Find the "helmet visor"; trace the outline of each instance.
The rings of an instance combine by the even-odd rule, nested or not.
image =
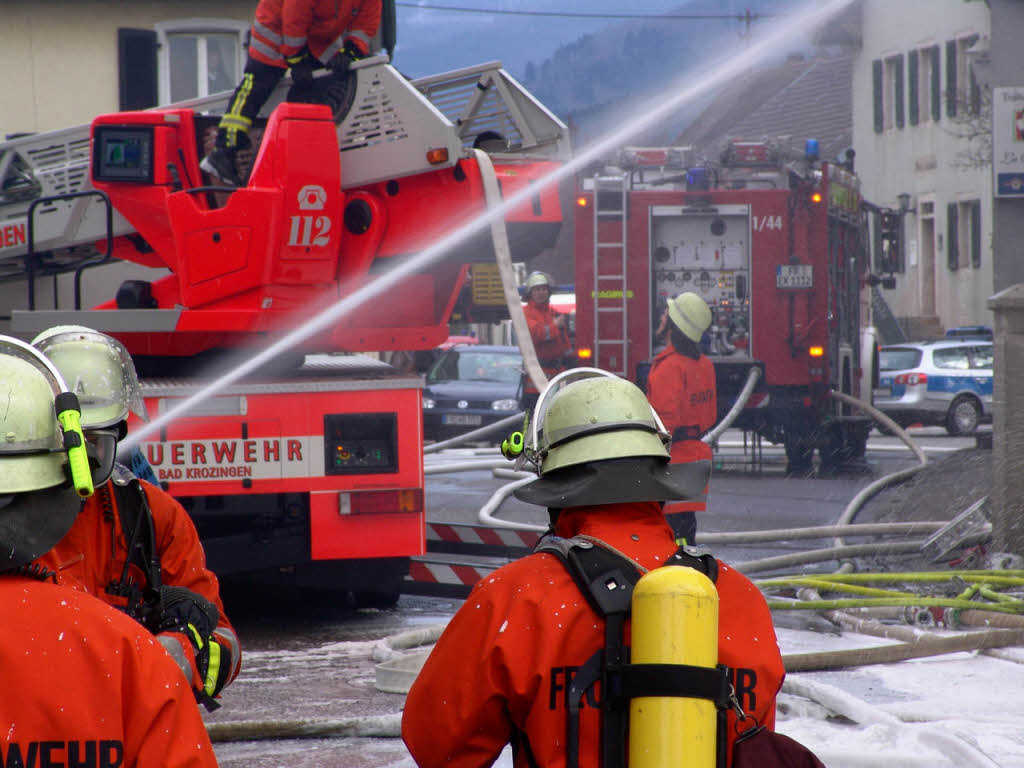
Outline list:
[[[69,328],[44,337],[36,342],[36,347],[48,357],[62,374],[69,390],[77,394],[81,407],[81,421],[84,429],[110,426],[126,419],[129,411],[144,420],[148,420],[134,364],[126,348],[116,339],[88,329]]]
[[[116,457],[116,449],[120,431],[116,429],[91,429],[85,431],[86,448],[91,470],[93,485],[98,487],[107,482],[111,475]]]

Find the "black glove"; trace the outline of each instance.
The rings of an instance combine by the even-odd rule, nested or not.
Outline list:
[[[295,86],[301,88],[309,88],[313,82],[313,59],[304,51],[295,56],[287,58],[286,61],[290,69],[292,79]]]
[[[172,631],[180,632],[188,638],[193,646],[197,670],[203,682],[203,690],[194,690],[195,698],[211,712],[220,706],[213,699],[225,685],[232,666],[231,652],[228,647],[220,644],[212,634],[219,620],[218,608],[202,596],[186,588],[165,585],[160,588],[161,602],[160,632]]]
[[[216,606],[201,595],[183,587],[163,585],[160,590],[161,613],[159,631],[181,631],[192,637],[191,626],[204,642],[211,635],[219,620],[219,612]]]
[[[345,44],[343,50],[334,55],[328,63],[328,67],[336,74],[341,74],[348,71],[352,63],[363,58],[363,53],[350,42]]]

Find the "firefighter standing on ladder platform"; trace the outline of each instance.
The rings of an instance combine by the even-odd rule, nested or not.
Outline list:
[[[349,75],[349,68],[353,61],[366,57],[381,20],[381,0],[259,0],[252,28],[247,60],[242,79],[231,98],[227,112],[220,121],[214,148],[201,162],[202,169],[234,186],[244,185],[236,166],[236,153],[251,146],[249,131],[256,117],[287,69],[291,70],[295,89],[289,93],[288,100],[309,101],[313,83],[313,68],[323,66],[331,70],[334,82],[328,87],[327,102],[337,113],[340,99],[332,97],[332,88],[338,88]]]
[[[552,281],[550,276],[544,272],[536,271],[529,275],[525,284],[527,301],[523,309],[538,360],[548,379],[567,368],[567,361],[571,356],[571,347],[568,334],[568,322],[565,315],[554,310],[550,305]],[[537,402],[538,392],[530,378],[525,378],[523,408],[530,408]]]
[[[69,531],[81,507],[81,496],[93,488],[94,451],[86,445],[76,418],[78,403],[41,354],[17,339],[0,336],[0,432],[6,437],[0,446],[0,606],[6,630],[0,638],[0,673],[5,693],[0,699],[0,763],[6,765],[175,766],[179,768],[204,768],[217,765],[209,738],[188,687],[167,655],[143,628],[123,614],[89,596],[54,583],[54,572],[33,561]]]
[[[701,350],[701,338],[711,325],[711,312],[706,302],[695,293],[685,292],[670,301],[661,323],[669,335],[670,344],[654,359],[648,378],[648,399],[672,436],[671,459],[674,464],[712,459],[712,449],[700,439],[717,421],[716,377],[712,362]],[[665,511],[678,543],[694,543],[696,534],[696,512],[706,511],[706,488],[704,498],[666,505]]]
[[[41,333],[32,344],[50,359],[81,402],[83,433],[104,466],[94,494],[85,502],[70,531],[39,562],[55,571],[59,579],[129,613],[154,634],[182,670],[197,699],[210,709],[217,708],[213,698],[239,674],[241,655],[239,641],[223,609],[217,577],[206,568],[205,555],[192,520],[178,502],[161,489],[136,478],[127,468],[115,462],[117,441],[125,435],[128,411],[146,417],[133,362],[120,341],[82,326],[57,326]]]
[[[504,566],[479,582],[444,631],[409,692],[403,716],[403,739],[421,768],[468,768],[492,764],[507,743],[512,743],[515,768],[621,768],[623,761],[602,758],[603,729],[615,707],[604,683],[580,692],[579,707],[570,701],[569,692],[606,650],[605,622],[559,557],[544,549]],[[662,512],[662,502],[699,493],[710,471],[707,463],[670,465],[666,434],[638,386],[594,369],[576,369],[553,380],[539,402],[529,428],[538,430],[537,445],[527,439],[522,456],[537,465],[540,478],[514,492],[521,500],[549,508],[554,533],[541,541],[574,542],[582,550],[599,550],[616,558],[621,573],[659,568],[681,552]],[[774,737],[775,699],[785,675],[768,605],[759,590],[743,575],[706,555],[692,558],[716,570],[720,616],[717,637],[719,663],[731,667],[732,700]],[[736,709],[721,718],[729,751],[745,726],[740,726]],[[611,754],[622,756],[622,744],[607,744]],[[570,727],[574,719],[578,726],[575,752]]]

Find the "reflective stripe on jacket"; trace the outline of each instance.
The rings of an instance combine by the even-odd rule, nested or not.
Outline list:
[[[420,768],[472,768],[492,762],[508,741],[513,743],[515,768],[529,767],[528,751],[537,766],[561,768],[565,765],[566,693],[576,669],[604,646],[603,624],[556,556],[541,552],[513,562],[481,580],[445,630],[408,694],[403,717],[403,739]],[[767,727],[774,727],[775,699],[785,673],[769,610],[761,592],[740,573],[721,563],[717,586],[720,597],[719,662],[734,668],[734,684],[741,704]],[[672,534],[657,503],[647,502],[562,510],[555,530],[559,536],[585,535],[597,538],[648,568],[658,567],[677,550]],[[581,715],[580,768],[598,767],[600,720],[593,691],[585,697]],[[735,713],[729,712],[730,746],[735,737]]]
[[[286,67],[285,59],[295,56],[305,47],[325,64],[348,42],[364,55],[368,54],[371,39],[376,35],[380,23],[381,11],[381,0],[260,0],[256,11],[249,54],[252,58],[273,66]]]
[[[83,592],[11,574],[1,574],[0,579],[0,608],[7,628],[0,638],[0,668],[5,694],[0,697],[0,752],[6,765],[102,765],[204,768],[218,765],[191,690],[154,637],[133,620]]]

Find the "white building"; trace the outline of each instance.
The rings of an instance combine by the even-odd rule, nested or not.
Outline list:
[[[239,80],[245,59],[244,44],[256,5],[255,0],[221,0],[214,4],[200,0],[128,2],[111,3],[100,0],[4,0],[0,28],[0,58],[8,75],[0,86],[3,108],[0,114],[0,133],[50,131],[90,122],[97,114],[152,106],[233,88]]]
[[[0,61],[8,75],[0,86],[0,139],[11,134],[44,132],[86,125],[98,114],[143,108],[232,89],[240,79],[246,53],[245,44],[256,4],[255,0],[221,0],[214,4],[199,0],[160,0],[110,3],[103,0],[3,0],[0,30]],[[122,279],[156,279],[167,271],[120,263],[84,271],[82,282],[83,307],[108,300]],[[28,308],[28,282],[18,277],[18,264],[0,263],[0,333],[9,331],[10,311]],[[37,281],[38,309],[56,307],[54,296],[61,296],[60,307],[68,308],[73,292],[72,273]],[[0,180],[0,206],[8,203],[6,177]],[[12,166],[0,156],[0,169],[10,173]],[[4,221],[0,220],[0,239],[3,235]]]
[[[864,198],[882,207],[903,210],[902,243],[892,256],[896,287],[882,294],[910,339],[940,335],[945,328],[958,325],[991,324],[992,316],[985,303],[993,291],[992,211],[993,203],[990,148],[990,100],[975,68],[988,49],[991,16],[986,3],[956,0],[862,0],[861,47],[853,68],[853,141]],[[874,264],[875,273],[884,265]]]

